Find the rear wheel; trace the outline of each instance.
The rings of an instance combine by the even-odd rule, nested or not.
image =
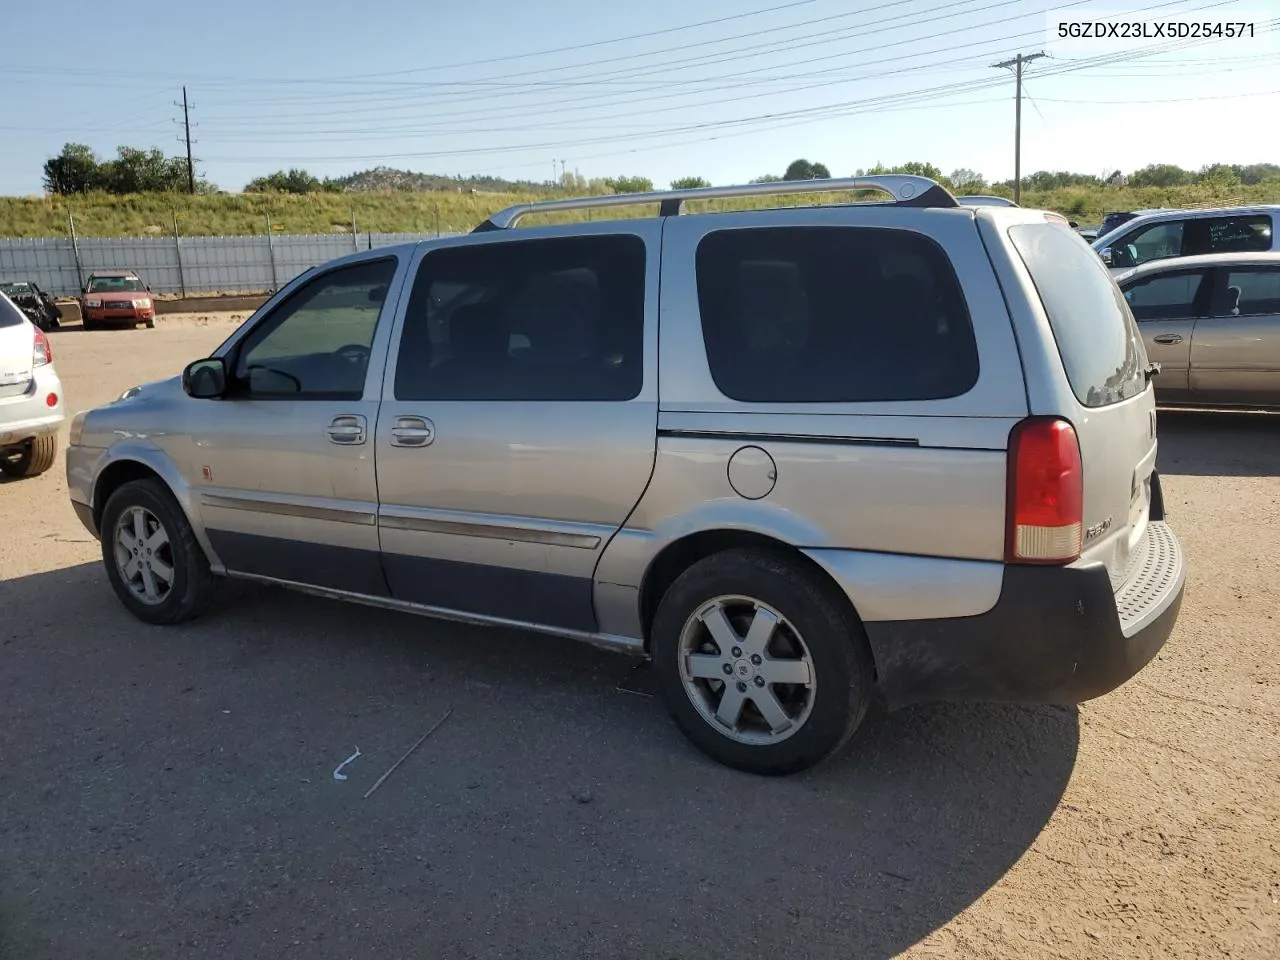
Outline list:
[[[49,470],[55,462],[58,448],[56,434],[29,440],[14,448],[10,448],[0,456],[0,472],[15,478],[24,478],[36,476]]]
[[[155,325],[154,318],[148,318],[144,321],[146,329],[154,329]]]
[[[773,775],[793,773],[823,762],[847,744],[865,715],[872,696],[873,669],[860,623],[832,588],[786,555],[760,550],[736,550],[713,555],[693,565],[675,581],[661,601],[653,624],[651,648],[661,695],[676,724],[698,748],[723,764],[750,772]]]
[[[161,482],[149,479],[126,482],[111,495],[104,508],[100,529],[103,558],[111,585],[122,603],[138,618],[152,624],[174,624],[199,616],[211,602],[216,582],[207,560],[181,508],[168,489]]]
[[[92,331],[100,328],[100,322],[96,320],[92,320],[85,316],[82,320],[82,328],[86,331]]]

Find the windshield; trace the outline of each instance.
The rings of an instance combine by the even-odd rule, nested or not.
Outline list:
[[[95,293],[136,292],[145,291],[145,285],[137,277],[95,277],[90,279],[86,292]]]
[[[0,283],[0,291],[11,296],[16,294],[18,295],[27,294],[32,292],[30,284],[23,282],[11,282],[7,283]]]

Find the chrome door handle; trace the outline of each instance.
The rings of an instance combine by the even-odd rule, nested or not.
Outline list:
[[[342,415],[333,418],[326,431],[332,443],[344,445],[359,445],[365,443],[366,438],[367,420],[363,415]]]
[[[391,429],[391,444],[396,446],[409,447],[423,447],[428,446],[434,441],[435,435],[434,426],[431,421],[423,417],[411,416],[402,416],[396,418]]]
[[[1154,342],[1164,344],[1177,344],[1183,342],[1183,336],[1176,334],[1161,334],[1154,337]]]

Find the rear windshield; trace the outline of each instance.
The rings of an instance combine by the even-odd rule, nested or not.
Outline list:
[[[0,328],[14,327],[25,323],[25,315],[6,297],[0,295]]]
[[[1070,385],[1078,400],[1087,407],[1106,406],[1139,394],[1145,389],[1145,354],[1132,315],[1102,261],[1065,225],[1047,222],[1043,224],[1022,224],[1009,227],[1009,237],[1026,265],[1048,317]]]

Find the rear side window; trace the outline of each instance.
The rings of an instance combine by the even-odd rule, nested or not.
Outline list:
[[[1208,253],[1258,252],[1270,250],[1272,245],[1272,223],[1270,217],[1264,214],[1197,219],[1188,221],[1185,231],[1184,254],[1189,255]]]
[[[1245,267],[1227,271],[1226,286],[1228,305],[1224,313],[1241,316],[1280,315],[1280,269],[1260,267],[1250,268]]]
[[[730,399],[747,402],[859,402],[935,400],[958,396],[972,388],[978,378],[978,355],[971,323],[955,272],[943,250],[927,237],[907,231],[848,227],[786,227],[711,232],[700,242],[695,260],[702,327],[710,371],[718,389]]]
[[[1026,265],[1049,320],[1071,388],[1079,401],[1090,408],[1115,403],[1143,392],[1147,384],[1143,370],[1146,360],[1131,312],[1100,260],[1067,228],[1053,223],[1016,225],[1009,228],[1010,239]]]
[[[5,296],[0,296],[0,328],[14,327],[22,324],[25,319],[25,315]]]

